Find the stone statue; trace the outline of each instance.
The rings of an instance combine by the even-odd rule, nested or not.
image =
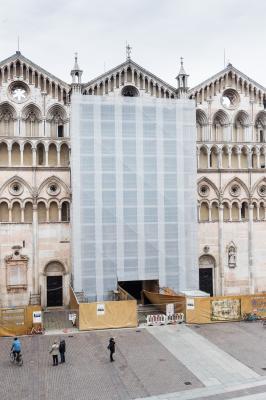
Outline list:
[[[228,250],[228,264],[229,268],[233,268],[236,267],[236,251],[235,247],[231,246],[230,246]]]

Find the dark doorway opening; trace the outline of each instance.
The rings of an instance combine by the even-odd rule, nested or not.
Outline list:
[[[47,276],[47,307],[61,307],[63,304],[63,293],[62,280],[62,276]]]
[[[200,290],[210,294],[210,296],[213,296],[213,268],[199,268],[199,288]]]
[[[118,282],[119,286],[123,289],[139,302],[143,300],[142,297],[142,290],[144,289],[148,291],[154,292],[158,292],[159,287],[158,280],[138,280],[136,281],[122,281]]]

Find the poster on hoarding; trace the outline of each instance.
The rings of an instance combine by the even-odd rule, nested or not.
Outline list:
[[[241,319],[241,312],[240,299],[222,299],[220,300],[215,300],[211,301],[211,320],[214,321],[228,321],[232,320],[232,321]]]

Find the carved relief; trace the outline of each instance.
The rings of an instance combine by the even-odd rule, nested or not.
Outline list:
[[[28,262],[29,258],[26,256],[21,254],[21,246],[12,246],[13,253],[5,257],[6,267],[6,282],[7,290],[11,292],[16,293],[27,289],[27,272]]]

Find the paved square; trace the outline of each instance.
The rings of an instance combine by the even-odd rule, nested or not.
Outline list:
[[[193,331],[201,335],[238,360],[260,375],[266,375],[266,327],[263,327],[262,322],[258,321],[252,322],[217,323],[215,324],[197,325],[189,326]]]
[[[124,330],[84,333],[64,336],[67,348],[66,357],[66,363],[57,367],[52,367],[52,358],[48,351],[49,347],[54,342],[55,336],[38,336],[21,338],[23,349],[24,366],[20,367],[10,364],[9,355],[12,339],[4,338],[0,339],[0,374],[1,378],[0,391],[0,400],[9,400],[17,398],[21,400],[75,400],[110,400],[114,399],[124,400],[203,387],[202,383],[158,341],[144,329],[139,332],[132,330]],[[114,335],[117,345],[114,363],[110,363],[107,347],[110,335]],[[192,382],[188,387],[185,382]]]

